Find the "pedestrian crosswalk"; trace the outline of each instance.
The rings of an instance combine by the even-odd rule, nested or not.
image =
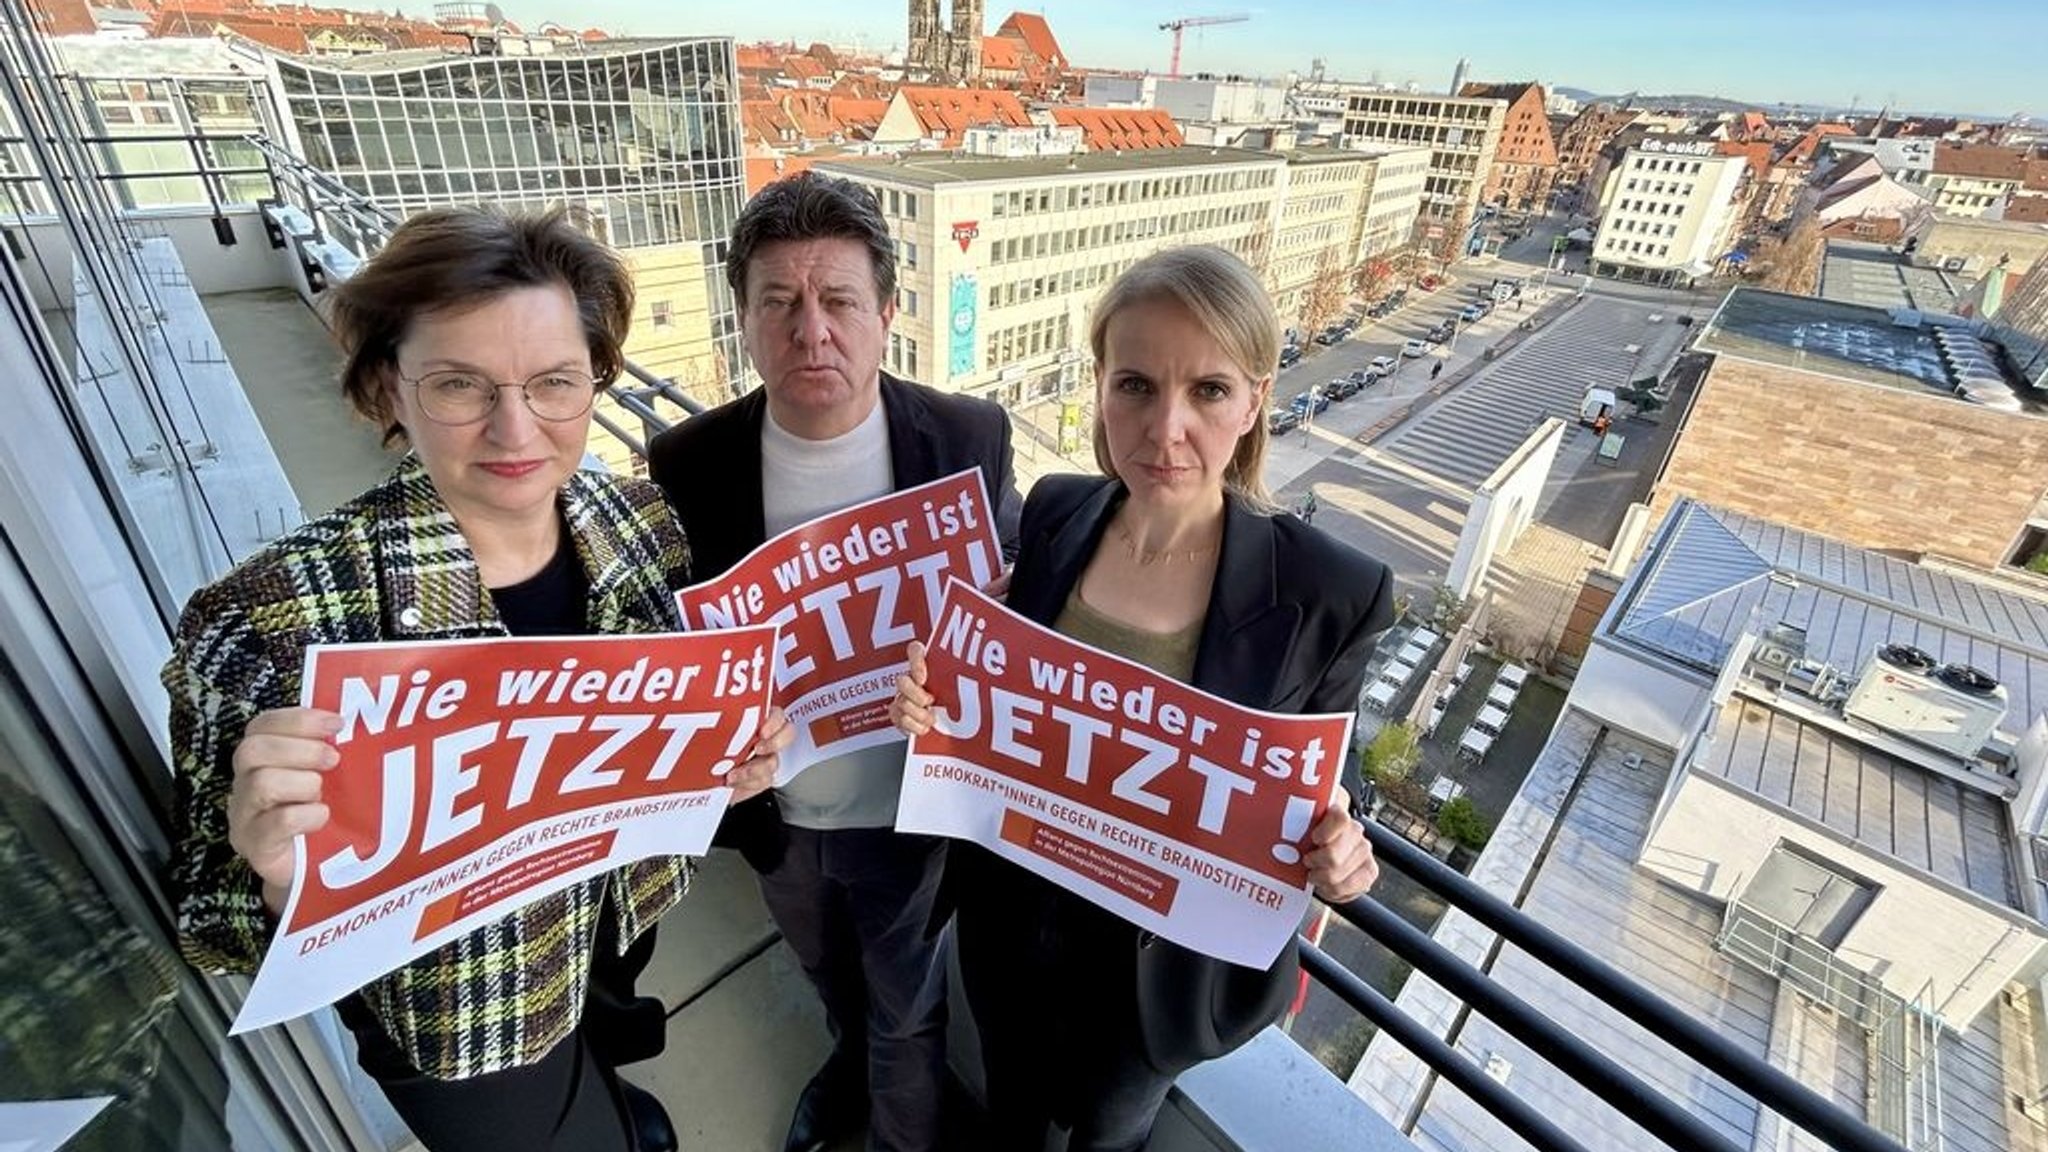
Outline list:
[[[1488,370],[1377,443],[1376,447],[1407,463],[1469,489],[1479,486],[1545,418],[1556,416],[1567,422],[1567,441],[1583,432],[1576,421],[1586,386],[1597,384],[1615,389],[1627,385],[1638,358],[1629,346],[1645,344],[1652,332],[1648,312],[1641,306],[1595,298],[1580,304],[1502,358]]]

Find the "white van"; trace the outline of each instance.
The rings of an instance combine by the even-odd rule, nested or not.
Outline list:
[[[1590,427],[1603,417],[1612,420],[1617,400],[1616,393],[1612,389],[1596,386],[1586,388],[1582,401],[1579,417],[1579,422]]]

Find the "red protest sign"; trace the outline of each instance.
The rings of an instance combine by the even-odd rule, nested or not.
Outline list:
[[[712,633],[324,646],[308,652],[303,703],[341,714],[340,762],[322,781],[330,822],[300,840],[296,877],[282,923],[235,1027],[239,1031],[295,1016],[327,1003],[452,938],[574,882],[646,856],[703,853],[727,802],[722,778],[752,749],[769,703],[773,628],[757,627]]]
[[[1000,543],[980,470],[971,469],[820,517],[768,540],[724,574],[676,594],[686,628],[716,628],[757,623],[775,624],[781,631],[773,663],[777,697],[796,728],[796,741],[780,755],[779,785],[819,760],[898,739],[885,714],[908,642],[928,632],[949,577],[985,585],[1001,568]]]
[[[910,742],[897,828],[970,839],[1146,928],[1210,955],[1263,968],[1289,939],[1307,904],[1307,875],[1301,860],[1309,831],[1331,802],[1350,732],[1350,716],[1288,716],[1244,708],[1039,626],[957,582],[948,588],[929,649],[927,685],[937,701],[934,729]]]

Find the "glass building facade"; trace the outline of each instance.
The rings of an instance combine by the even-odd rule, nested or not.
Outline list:
[[[565,203],[587,212],[596,235],[626,252],[669,245],[697,246],[715,355],[727,366],[743,365],[732,299],[721,275],[727,237],[746,196],[734,53],[728,38],[605,41],[525,55],[469,56],[434,50],[411,50],[332,60],[275,57],[273,65],[289,147],[299,156],[400,216],[434,205],[483,203],[532,208]]]

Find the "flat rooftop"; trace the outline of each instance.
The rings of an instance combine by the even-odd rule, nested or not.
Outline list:
[[[1611,731],[1569,708],[1474,872],[1474,879],[1715,1029],[1738,1046],[1767,1058],[1855,1114],[1865,1113],[1874,1047],[1849,1019],[1811,1006],[1716,946],[1723,910],[1669,887],[1635,862],[1669,778],[1667,753]],[[1463,912],[1452,911],[1434,935],[1439,942],[1477,960],[1497,982],[1648,1081],[1738,1147],[1818,1147],[1818,1141],[1785,1132],[1754,1100],[1677,1053],[1666,1041],[1593,998],[1575,983],[1512,946],[1499,946]],[[1998,1011],[1945,1030],[1939,1039],[1940,1139],[1948,1152],[2042,1152],[2042,1128],[2008,1105],[2007,1068],[2031,1067],[2035,1054],[2029,1034],[2007,1030]],[[1512,1090],[1595,1152],[1633,1152],[1647,1145],[1644,1132],[1481,1013],[1459,1014],[1457,1000],[1420,974],[1405,985],[1396,1003],[1412,1015],[1455,1029],[1452,1044],[1476,1063],[1503,1062]],[[1419,1086],[1394,1047],[1376,1038],[1351,1083],[1370,1100],[1406,1088],[1397,1102],[1417,1107],[1413,1139],[1426,1152],[1529,1147],[1452,1084],[1438,1080]]]
[[[726,37],[676,37],[613,38],[568,45],[558,45],[551,51],[526,54],[486,54],[435,48],[401,49],[344,57],[288,55],[295,63],[333,71],[371,73],[392,72],[456,61],[484,61],[501,60],[512,62],[597,58],[632,55],[678,44],[726,41]]]
[[[1285,161],[1281,155],[1263,151],[1218,147],[1188,146],[1123,152],[1093,152],[1054,157],[1012,158],[975,156],[958,153],[905,153],[896,158],[833,161],[813,166],[836,174],[929,188],[942,185],[1020,181],[1051,176],[1105,175],[1269,164],[1277,167]]]
[[[1730,292],[1695,346],[1703,350],[1961,402],[1956,393],[1966,378],[1955,370],[1943,347],[1944,340],[1958,340],[1979,347],[1971,362],[1999,362],[1993,350],[1965,327],[1952,327],[1947,337],[1937,337],[1937,327],[1910,313],[1874,306],[1739,287]],[[1995,369],[1996,404],[2035,415],[2048,415],[2048,399],[2001,369]]]
[[[1954,311],[1959,295],[1955,287],[1939,269],[1914,267],[1895,250],[1879,243],[1826,241],[1819,295],[1825,299],[1868,307],[1947,313]]]
[[[2033,914],[2021,894],[2005,803],[1977,789],[1935,773],[1760,700],[1738,695],[1723,709],[1714,735],[1691,764],[1691,770],[1721,779],[1767,803],[1817,823],[1858,846],[2025,915]]]

